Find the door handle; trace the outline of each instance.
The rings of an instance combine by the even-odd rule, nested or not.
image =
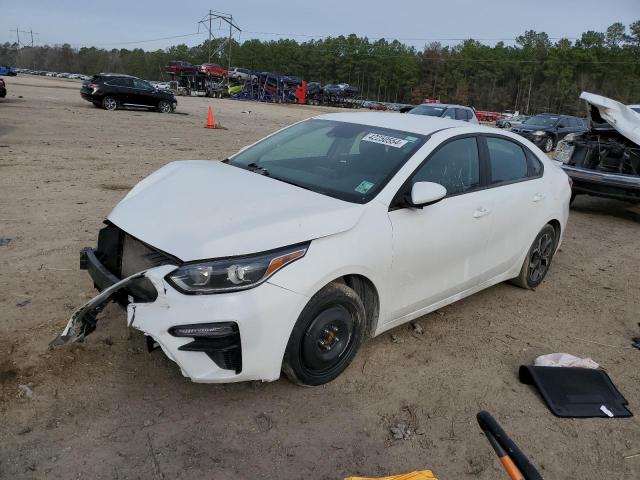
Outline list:
[[[533,198],[533,202],[539,202],[545,198],[544,194],[540,193],[536,193]]]
[[[477,219],[485,216],[489,214],[490,212],[489,210],[483,207],[478,209],[473,212],[473,218],[475,218]]]

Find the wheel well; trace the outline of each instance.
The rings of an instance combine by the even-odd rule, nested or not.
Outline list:
[[[364,304],[366,315],[366,327],[365,334],[372,337],[377,325],[379,314],[379,296],[376,288],[371,280],[364,276],[356,274],[350,274],[336,279],[330,283],[337,282],[344,283],[356,292]]]
[[[557,248],[559,244],[561,232],[561,225],[559,221],[555,219],[548,221],[548,225],[551,225],[554,229],[556,233],[556,244],[554,249],[554,253]]]
[[[559,221],[554,219],[548,222],[548,224],[552,226],[556,232],[556,237],[559,238],[561,231],[561,225]]]

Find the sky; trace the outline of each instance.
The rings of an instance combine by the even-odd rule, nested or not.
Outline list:
[[[140,48],[154,50],[180,43],[196,46],[206,38],[204,27],[197,24],[211,9],[230,13],[243,31],[233,38],[241,41],[251,38],[265,40],[292,38],[299,41],[351,33],[372,38],[398,39],[419,49],[431,41],[439,40],[444,44],[454,44],[465,38],[474,38],[493,45],[500,38],[513,45],[515,37],[530,29],[547,32],[552,39],[563,37],[574,39],[587,30],[603,31],[614,22],[629,24],[640,19],[640,0],[326,0],[243,0],[232,2],[190,0],[181,2],[174,0],[111,0],[107,1],[35,0],[0,0],[0,43],[16,41],[16,29],[35,32],[34,45],[70,43],[73,47],[92,46],[104,48]],[[19,32],[21,44],[30,44],[32,35]],[[213,25],[217,36],[224,34],[218,22]]]

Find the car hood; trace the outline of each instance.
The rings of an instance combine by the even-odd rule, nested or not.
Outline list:
[[[307,190],[255,173],[217,161],[181,161],[168,164],[136,185],[108,216],[108,220],[129,234],[154,247],[186,261],[250,254],[298,243],[346,231],[357,223],[364,209],[363,205],[350,203]]]
[[[536,125],[520,123],[517,128],[518,131],[527,132],[542,130],[545,131],[552,127]]]
[[[609,98],[587,92],[582,92],[580,98],[584,100],[591,106],[590,111],[590,116],[593,122],[601,123],[600,120],[604,120],[622,135],[636,144],[640,146],[640,114],[627,107],[626,105]]]

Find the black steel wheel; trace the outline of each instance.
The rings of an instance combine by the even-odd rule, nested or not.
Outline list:
[[[365,307],[356,292],[346,285],[339,283],[332,283],[312,297],[295,324],[288,343],[283,362],[283,370],[290,380],[300,385],[313,386],[324,384],[334,379],[347,368],[354,357],[362,341],[365,318]]]
[[[537,235],[523,263],[519,276],[511,282],[516,285],[528,289],[532,289],[536,287],[543,281],[549,270],[557,244],[557,232],[553,226],[547,224]]]

